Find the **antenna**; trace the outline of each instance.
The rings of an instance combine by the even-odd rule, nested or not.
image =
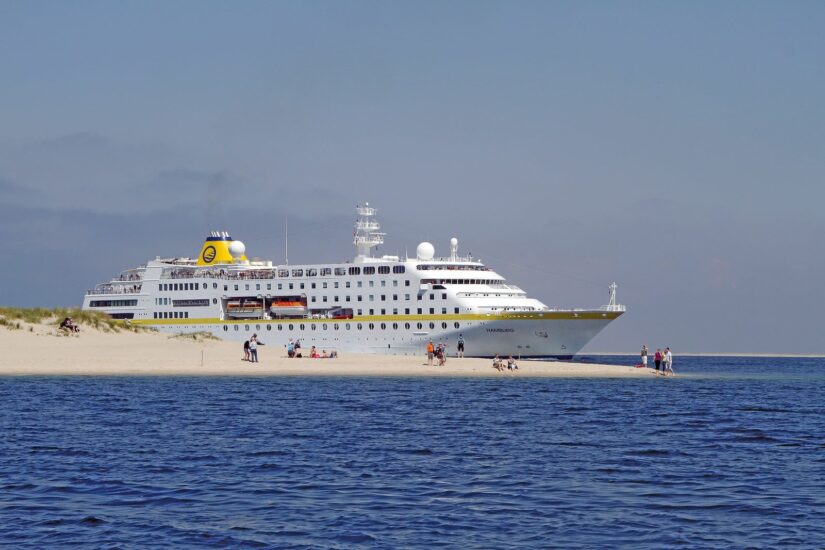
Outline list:
[[[288,260],[288,214],[285,214],[285,265],[289,265]]]

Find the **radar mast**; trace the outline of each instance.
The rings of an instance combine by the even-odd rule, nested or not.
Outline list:
[[[369,203],[365,203],[365,205],[356,207],[359,218],[356,222],[353,242],[357,250],[356,263],[363,262],[367,258],[371,257],[371,249],[384,243],[384,233],[379,232],[380,224],[372,218],[377,214],[377,209],[369,207]]]

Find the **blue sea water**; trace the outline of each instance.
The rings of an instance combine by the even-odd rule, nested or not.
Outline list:
[[[824,547],[825,538],[825,359],[677,357],[675,379],[541,379],[500,376],[488,379],[350,378],[222,378],[0,377],[0,546],[41,548],[62,547],[131,548],[210,546],[241,548],[466,547],[663,548]],[[633,357],[582,358],[628,364]]]

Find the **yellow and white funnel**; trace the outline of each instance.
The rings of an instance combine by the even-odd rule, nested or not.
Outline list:
[[[234,241],[227,232],[219,232],[213,231],[206,239],[198,256],[197,265],[202,266],[211,265],[232,264],[247,263],[247,258],[245,255],[245,245],[240,241]]]

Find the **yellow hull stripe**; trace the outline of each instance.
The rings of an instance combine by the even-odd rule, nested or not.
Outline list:
[[[285,319],[262,319],[258,318],[244,319],[195,318],[183,319],[144,319],[132,320],[132,324],[154,325],[241,324],[301,324],[324,323],[414,322],[478,321],[511,321],[562,320],[612,320],[620,316],[623,312],[582,311],[584,312],[531,312],[493,315],[479,314],[412,315],[386,315],[358,316],[351,319],[305,319],[301,318]]]

